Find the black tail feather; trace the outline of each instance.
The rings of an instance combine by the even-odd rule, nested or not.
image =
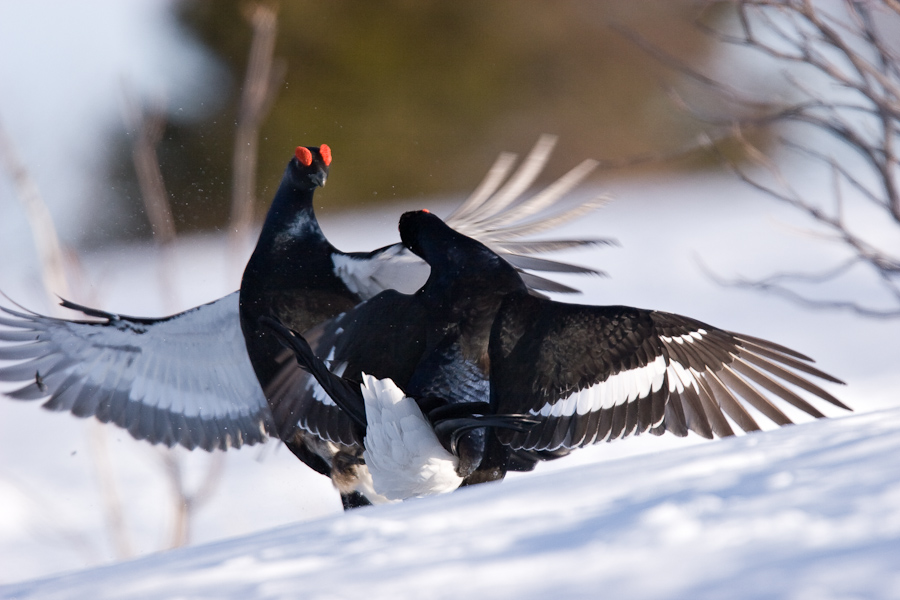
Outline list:
[[[287,348],[293,352],[298,363],[301,367],[309,371],[333,401],[355,422],[365,430],[367,424],[363,397],[360,389],[359,384],[349,381],[331,372],[322,360],[315,355],[308,343],[300,334],[286,327],[278,320],[268,316],[263,316],[258,319],[260,324],[273,335]]]
[[[541,421],[531,416],[522,414],[508,414],[506,415],[475,415],[463,417],[446,418],[433,423],[433,428],[439,440],[445,440],[449,438],[449,451],[458,456],[458,443],[460,438],[470,430],[486,427],[491,427],[511,430],[521,432],[526,432],[534,425]]]

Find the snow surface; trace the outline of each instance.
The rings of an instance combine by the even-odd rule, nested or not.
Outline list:
[[[186,598],[516,598],[673,598],[712,599],[791,598],[795,599],[900,598],[900,408],[842,419],[821,421],[665,453],[652,454],[467,489],[449,495],[368,508],[219,543],[171,551],[122,564],[0,588],[0,598]]]

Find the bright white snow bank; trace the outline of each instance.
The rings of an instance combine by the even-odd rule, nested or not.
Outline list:
[[[813,423],[678,450],[577,467],[459,491],[451,495],[354,511],[225,542],[172,551],[121,564],[0,588],[0,598],[300,598],[552,598],[863,598],[900,598],[900,408]]]

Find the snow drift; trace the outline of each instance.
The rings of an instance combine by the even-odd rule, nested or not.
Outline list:
[[[666,452],[571,468],[463,490],[450,495],[354,511],[238,539],[162,553],[126,563],[0,588],[0,598],[324,598],[597,598],[900,598],[900,409],[812,423]]]

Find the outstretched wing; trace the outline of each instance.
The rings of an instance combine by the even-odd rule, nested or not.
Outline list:
[[[409,379],[424,349],[426,320],[420,305],[412,296],[388,290],[303,334],[317,356],[325,361],[334,374],[361,384],[363,371],[380,379],[390,378],[402,387]],[[264,390],[282,438],[290,436],[296,426],[324,440],[346,446],[363,448],[350,417],[337,406],[315,379],[297,365],[293,353],[286,353],[279,358],[283,365],[278,374]]]
[[[527,413],[543,419],[527,433],[497,431],[501,441],[515,449],[541,451],[568,449],[648,431],[658,435],[667,430],[684,437],[689,429],[705,437],[734,435],[729,419],[745,432],[760,428],[746,408],[751,406],[780,426],[792,422],[771,400],[782,400],[816,417],[824,416],[786,383],[840,407],[850,409],[826,391],[804,378],[797,372],[840,384],[836,379],[811,366],[809,358],[772,342],[724,331],[679,315],[618,306],[588,306],[564,304],[526,296],[516,296],[506,300],[493,327],[491,342],[491,387],[493,410],[497,413]]]
[[[274,433],[271,415],[247,355],[238,317],[238,292],[167,318],[149,319],[121,316],[64,302],[64,306],[78,310],[98,321],[71,321],[0,307],[7,316],[0,317],[0,342],[12,343],[0,346],[0,360],[20,362],[0,368],[0,381],[30,383],[6,395],[19,400],[47,399],[43,406],[50,410],[69,411],[80,417],[94,416],[102,422],[112,422],[128,430],[135,438],[169,446],[179,444],[187,448],[224,449],[265,441],[267,433]]]
[[[480,185],[445,221],[450,227],[485,244],[519,270],[524,281],[533,290],[567,293],[578,293],[576,289],[535,274],[531,271],[554,273],[603,274],[594,269],[533,256],[534,254],[615,243],[608,239],[532,240],[523,238],[549,230],[576,219],[603,206],[609,199],[604,195],[594,196],[570,208],[553,213],[547,213],[594,170],[597,163],[591,160],[584,161],[541,192],[523,200],[524,196],[545,165],[556,142],[556,137],[546,135],[541,137],[516,172],[510,175],[516,159],[514,154],[502,153]],[[366,253],[349,253],[336,255],[334,259],[335,272],[352,291],[366,300],[386,289],[394,289],[411,295],[424,284],[430,271],[429,266],[398,243]]]

